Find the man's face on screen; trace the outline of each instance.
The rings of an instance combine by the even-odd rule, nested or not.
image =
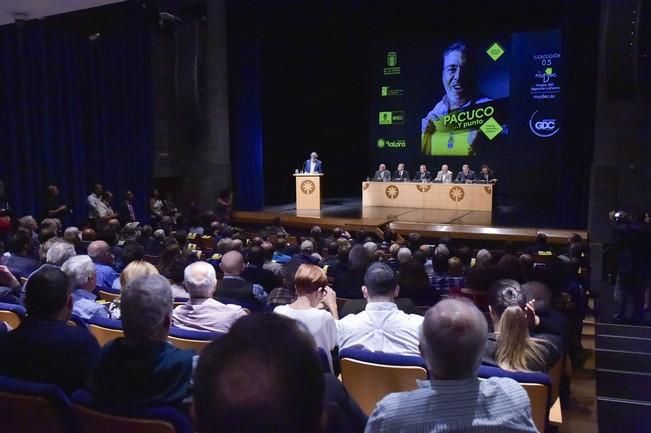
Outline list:
[[[459,51],[451,51],[444,58],[442,79],[444,87],[452,108],[457,108],[465,104],[469,98],[469,86],[466,80],[467,75],[466,64],[467,60],[465,54]]]

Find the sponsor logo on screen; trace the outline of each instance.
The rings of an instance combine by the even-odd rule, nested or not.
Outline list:
[[[529,121],[529,126],[532,133],[537,136],[543,138],[547,138],[552,136],[556,134],[560,129],[558,125],[558,119],[549,117],[545,117],[538,115],[539,110],[535,110],[532,114]]]
[[[505,52],[505,51],[499,43],[495,42],[485,51],[488,55],[493,61],[497,61]]]
[[[389,51],[386,55],[386,65],[383,70],[384,75],[396,75],[400,74],[400,66],[398,66],[398,57],[397,52],[393,51]]]
[[[404,94],[404,89],[395,88],[390,86],[381,86],[381,96],[383,97],[398,96],[403,96]]]
[[[384,112],[379,112],[379,125],[400,125],[404,124],[404,111],[386,111]]]
[[[560,59],[561,55],[559,52],[552,53],[536,54],[532,58],[537,70],[534,74],[534,80],[530,88],[530,93],[534,100],[555,100],[560,92],[560,85],[558,82],[559,75],[554,63]]]
[[[404,139],[392,139],[394,140],[389,139],[379,138],[377,142],[377,146],[379,149],[390,148],[406,148],[406,140]]]

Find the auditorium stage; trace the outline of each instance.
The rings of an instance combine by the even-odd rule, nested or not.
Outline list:
[[[321,210],[297,210],[294,203],[276,206],[268,206],[262,211],[254,212],[238,211],[234,212],[234,220],[236,224],[259,225],[269,225],[274,217],[280,217],[286,226],[308,229],[316,224],[325,229],[341,227],[350,231],[363,229],[381,235],[383,227],[388,226],[402,235],[415,232],[427,237],[450,236],[457,239],[521,242],[531,242],[538,230],[543,231],[547,234],[549,242],[555,244],[565,244],[572,233],[579,233],[584,239],[588,236],[585,230],[567,230],[531,225],[531,218],[525,218],[529,226],[503,224],[518,218],[517,210],[507,207],[500,207],[491,212],[483,211],[374,207],[363,207],[360,198],[346,198],[342,199],[323,199]]]

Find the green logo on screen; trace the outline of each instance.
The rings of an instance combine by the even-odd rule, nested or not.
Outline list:
[[[403,96],[404,92],[404,89],[394,88],[390,86],[381,86],[381,96],[383,97],[398,96]]]
[[[397,53],[392,51],[390,52],[388,52],[386,56],[386,62],[389,67],[393,67],[396,66],[397,62]]]
[[[495,61],[497,61],[505,52],[505,51],[501,46],[501,45],[496,42],[495,41],[486,51],[486,52],[491,59]]]
[[[387,111],[385,112],[379,112],[379,125],[399,125],[404,124],[404,111]]]
[[[386,55],[386,65],[383,70],[384,75],[396,75],[400,74],[400,67],[396,65],[398,64],[397,57],[397,52],[393,51],[389,51]]]
[[[385,140],[381,138],[377,140],[377,147],[381,149],[385,147]]]
[[[481,131],[491,140],[501,133],[503,129],[499,123],[492,117],[489,119],[480,126]]]

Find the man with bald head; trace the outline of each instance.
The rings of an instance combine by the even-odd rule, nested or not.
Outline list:
[[[113,268],[114,258],[109,245],[106,241],[98,240],[92,242],[88,245],[87,252],[95,264],[96,268],[96,284],[98,289],[111,289],[114,281],[120,276]]]
[[[447,299],[438,303],[426,312],[420,338],[421,351],[431,376],[431,381],[419,381],[417,390],[391,394],[379,402],[368,421],[365,432],[396,431],[404,432],[429,431],[466,432],[538,432],[531,417],[530,401],[524,389],[514,380],[507,378],[492,378],[480,381],[476,374],[487,339],[487,323],[482,313],[472,303],[459,299]]]
[[[373,181],[387,182],[391,180],[391,173],[390,171],[386,169],[386,165],[382,163],[378,165],[378,169],[375,173],[373,179]]]
[[[242,254],[238,251],[229,251],[222,256],[220,264],[220,268],[225,275],[219,286],[214,298],[226,304],[234,302],[244,306],[253,310],[259,310],[266,305],[267,299],[267,295],[263,288],[258,284],[248,282],[241,276],[245,268],[245,263]]]
[[[452,181],[452,177],[453,173],[449,170],[448,165],[444,164],[443,164],[440,171],[438,171],[435,180],[435,182],[447,183],[451,183]]]

